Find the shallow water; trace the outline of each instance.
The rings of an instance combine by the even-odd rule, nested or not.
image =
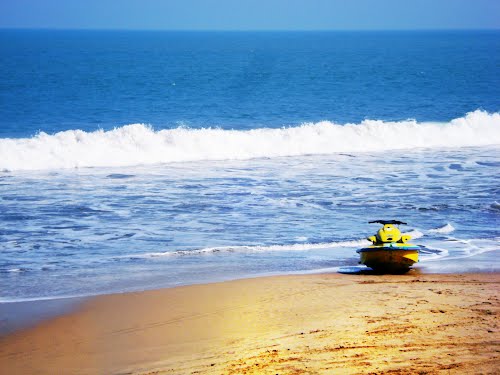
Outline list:
[[[365,236],[373,234],[379,227],[367,224],[369,220],[395,218],[408,222],[410,226],[401,228],[413,235],[413,242],[423,247],[420,266],[433,272],[446,271],[450,260],[461,259],[461,270],[495,271],[500,267],[493,255],[488,263],[473,263],[479,254],[497,250],[500,244],[498,197],[498,167],[500,163],[500,150],[494,147],[460,149],[416,150],[391,155],[386,153],[344,154],[255,159],[243,161],[211,161],[119,168],[92,168],[43,172],[8,172],[0,177],[2,236],[4,240],[0,245],[0,271],[3,279],[1,294],[3,301],[22,299],[83,295],[169,286],[267,274],[323,270],[357,263],[356,249],[366,244]]]

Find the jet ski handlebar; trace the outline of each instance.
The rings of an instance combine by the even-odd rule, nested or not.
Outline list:
[[[373,221],[368,222],[371,223],[379,223],[383,225],[389,224],[398,225],[402,224],[403,225],[407,225],[407,223],[401,221],[395,220],[375,220]]]

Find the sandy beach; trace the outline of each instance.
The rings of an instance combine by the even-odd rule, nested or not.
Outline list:
[[[498,323],[500,277],[499,273],[424,275],[410,272],[406,275],[350,275],[330,274],[269,277],[133,293],[100,296],[84,302],[74,312],[48,320],[32,328],[16,332],[0,339],[0,374],[295,374],[356,374],[377,373],[404,374],[408,373],[431,374],[498,373],[500,342]]]

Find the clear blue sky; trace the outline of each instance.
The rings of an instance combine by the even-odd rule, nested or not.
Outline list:
[[[151,29],[174,30],[362,30],[401,29],[500,29],[500,0],[0,0],[0,28],[52,28],[75,29]]]

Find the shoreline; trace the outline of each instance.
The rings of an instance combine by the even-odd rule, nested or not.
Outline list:
[[[67,297],[22,301],[0,302],[0,338],[21,330],[25,330],[36,326],[55,317],[67,314],[77,310],[80,305],[85,301],[93,298],[96,296],[87,296],[85,297]]]
[[[117,291],[90,295],[61,296],[17,300],[4,302],[0,300],[0,338],[20,330],[28,329],[55,317],[69,313],[77,309],[84,301],[104,296],[144,292],[190,286],[214,284],[242,280],[274,277],[329,274],[341,274],[340,269],[345,268],[355,269],[363,266],[356,265],[314,270],[309,270],[280,273],[268,273],[256,275],[250,275],[227,279],[215,279],[207,282],[182,284],[170,286],[161,286],[149,289]],[[445,268],[440,261],[438,268],[431,262],[424,265],[420,263],[412,268],[407,275],[440,275],[463,274],[485,274],[500,273],[500,269],[491,263],[491,251],[486,253],[475,256],[473,262],[465,267],[463,259],[449,260]],[[343,274],[356,274],[356,272],[346,272]],[[365,274],[370,275],[370,270]],[[446,272],[438,272],[440,270]]]
[[[62,372],[76,374],[80,373],[185,374],[197,373],[220,374],[268,374],[319,373],[340,371],[348,373],[420,370],[428,373],[478,371],[492,374],[499,365],[500,337],[496,320],[500,306],[499,297],[500,273],[426,274],[409,273],[405,275],[365,275],[315,274],[263,277],[144,291],[97,296],[81,302],[76,308],[31,327],[0,337],[0,372],[21,374]]]
[[[227,279],[216,279],[204,282],[162,286],[146,289],[117,291],[90,295],[62,296],[15,300],[5,302],[0,300],[0,338],[20,330],[28,329],[48,320],[75,310],[84,301],[104,296],[120,294],[136,293],[190,286],[231,282],[241,280],[273,277],[330,274],[337,274],[341,268],[350,268],[354,269],[365,266],[355,265],[322,269],[277,273],[267,273],[255,275],[249,275]],[[466,266],[462,259],[451,259],[444,265],[441,261],[437,267],[433,261],[424,265],[420,263],[416,265],[409,271],[408,275],[415,275],[482,274],[500,273],[500,269],[491,263],[491,251],[474,256],[474,261]],[[371,275],[370,270],[366,274]],[[347,272],[343,274],[356,273]],[[499,249],[492,252],[499,252]]]

